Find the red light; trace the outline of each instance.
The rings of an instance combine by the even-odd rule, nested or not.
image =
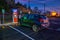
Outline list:
[[[40,22],[43,22],[43,19],[39,19]]]

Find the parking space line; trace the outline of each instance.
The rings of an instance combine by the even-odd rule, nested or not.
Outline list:
[[[35,39],[22,32],[19,30],[11,26],[9,26],[9,27],[22,34],[32,40],[36,40]]]
[[[57,24],[59,23],[53,22],[51,23],[55,24]]]

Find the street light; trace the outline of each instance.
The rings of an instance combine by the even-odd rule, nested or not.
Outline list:
[[[4,20],[5,9],[2,9],[2,11],[3,17],[2,15],[3,19],[2,18],[3,21],[2,21],[4,25]]]
[[[51,16],[56,16],[57,13],[53,11],[51,14]]]

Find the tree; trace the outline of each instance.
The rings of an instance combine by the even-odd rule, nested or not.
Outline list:
[[[22,6],[22,4],[18,2],[16,5],[17,6]]]
[[[52,11],[46,11],[45,14],[46,15],[50,16],[51,12]]]
[[[9,7],[6,1],[4,0],[0,0],[0,12],[3,8],[7,10],[9,9]]]
[[[39,9],[38,12],[41,16],[42,12],[41,9],[40,11]]]
[[[22,5],[26,8],[27,8],[27,5],[26,4]]]
[[[33,12],[34,10],[35,15],[37,13],[38,15],[38,9],[39,11],[38,7],[34,7]]]

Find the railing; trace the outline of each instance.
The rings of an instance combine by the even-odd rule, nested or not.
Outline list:
[[[4,14],[4,23],[8,23],[13,21],[12,18],[12,14]],[[0,14],[0,25],[3,21],[3,15]]]

